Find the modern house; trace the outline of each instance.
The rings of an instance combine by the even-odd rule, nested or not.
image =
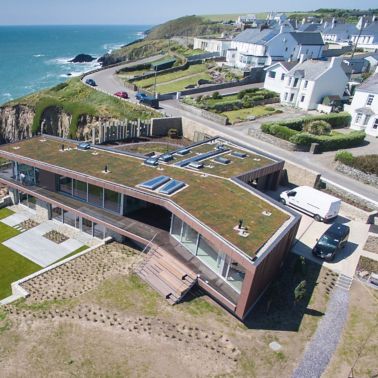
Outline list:
[[[376,73],[356,88],[354,96],[351,105],[345,106],[344,109],[350,113],[352,117],[351,128],[357,130],[364,130],[369,135],[378,137],[378,69]]]
[[[247,29],[235,37],[231,43],[231,47],[228,51],[226,56],[227,64],[244,70],[248,70],[255,67],[262,67],[270,65],[275,61],[290,60],[298,60],[302,54],[307,58],[321,58],[324,43],[320,33],[304,32],[295,32],[290,24],[286,23],[278,28],[271,28]]]
[[[0,182],[8,186],[14,202],[28,206],[42,217],[64,223],[100,238],[111,236],[117,240],[131,240],[149,251],[143,263],[137,270],[138,275],[173,303],[177,303],[193,285],[198,285],[227,309],[241,319],[245,318],[279,271],[296,235],[300,219],[299,215],[263,194],[259,189],[276,188],[285,162],[223,139],[215,138],[157,156],[150,157],[103,146],[93,146],[84,150],[74,141],[43,135],[0,147],[0,156],[8,161],[0,170]]]
[[[227,51],[231,46],[231,39],[223,38],[199,38],[195,37],[194,40],[194,49],[198,49],[203,50],[209,52],[218,52],[220,56],[226,57]]]
[[[342,97],[344,93],[348,80],[348,78],[342,67],[342,58],[337,58],[333,57],[330,61],[310,60],[301,60],[289,70],[282,64],[274,64],[265,69],[267,71],[264,88],[275,91],[280,94],[280,100],[282,104],[308,110],[317,109],[319,103],[321,104],[325,96],[337,96]]]

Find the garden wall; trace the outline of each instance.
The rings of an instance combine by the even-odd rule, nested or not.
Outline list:
[[[341,163],[338,163],[337,167],[336,165],[336,170],[351,177],[356,180],[376,187],[378,188],[378,176],[377,176],[373,174],[368,174],[363,172],[358,169],[351,167]]]
[[[197,107],[188,105],[181,102],[179,102],[180,108],[184,110],[197,115],[204,118],[217,123],[221,125],[227,125],[228,121],[227,117],[198,108]]]

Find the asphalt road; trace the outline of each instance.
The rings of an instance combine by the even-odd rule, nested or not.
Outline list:
[[[314,155],[304,152],[294,152],[285,150],[279,147],[254,138],[248,135],[248,129],[253,126],[256,127],[256,122],[246,123],[239,127],[232,127],[222,126],[212,121],[204,119],[187,111],[181,109],[177,100],[160,101],[161,111],[167,115],[178,117],[183,116],[205,125],[211,129],[216,131],[217,134],[254,147],[284,160],[298,164],[307,168],[321,173],[322,177],[378,203],[378,189],[364,184],[337,172],[330,167],[330,162],[320,155]],[[135,65],[135,62],[118,66],[102,70],[84,77],[83,81],[91,77],[97,84],[97,88],[107,93],[112,94],[118,91],[127,91],[130,97],[130,101],[135,102],[135,92],[125,88],[122,82],[116,77],[115,72],[124,67]],[[250,87],[259,87],[263,84],[260,83],[247,86],[241,86],[218,91],[223,94],[232,93]],[[154,56],[139,61],[138,63],[146,63],[156,60],[161,56]],[[291,109],[284,113],[293,113]],[[203,93],[208,95],[213,91]],[[295,114],[290,115],[295,117]]]

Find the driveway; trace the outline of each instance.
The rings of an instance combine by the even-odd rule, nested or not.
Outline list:
[[[297,239],[292,249],[293,252],[317,263],[321,264],[331,270],[339,274],[343,274],[349,277],[353,277],[363,248],[368,236],[369,225],[348,219],[346,214],[340,213],[340,214],[336,221],[347,225],[350,227],[350,233],[349,240],[345,248],[339,252],[333,262],[326,262],[312,255],[312,249],[316,242],[320,237],[331,225],[320,222],[316,222],[312,217],[302,214],[302,218],[297,235]]]

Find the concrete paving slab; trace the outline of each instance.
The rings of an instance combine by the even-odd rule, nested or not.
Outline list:
[[[31,217],[26,213],[25,213],[19,212],[21,213],[16,213],[9,216],[1,220],[1,222],[11,227],[13,227],[16,225],[29,219]]]
[[[13,238],[9,239],[3,243],[4,245],[28,259],[43,267],[45,267],[64,257],[82,246],[84,244],[76,240],[70,239],[63,243],[57,244],[42,236],[45,232],[48,225],[44,224],[44,227],[39,226],[29,230]]]
[[[369,226],[357,221],[350,221],[347,218],[343,217],[336,221],[346,224],[350,227],[350,234],[348,243],[343,250],[339,252],[333,262],[326,262],[312,255],[312,249],[318,239],[331,225],[314,221],[312,218],[306,215],[302,215],[302,219],[299,228],[296,241],[292,249],[293,252],[306,258],[322,265],[335,272],[345,275],[349,277],[353,277],[363,248],[367,239]]]

